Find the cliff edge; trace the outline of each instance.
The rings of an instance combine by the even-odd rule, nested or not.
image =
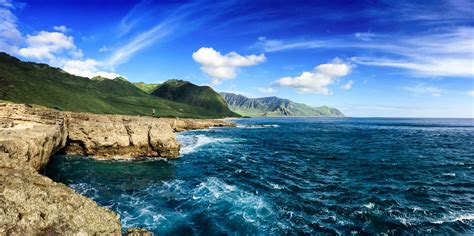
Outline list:
[[[69,234],[73,233],[121,235],[121,227],[118,215],[60,183],[56,183],[39,173],[44,169],[52,155],[59,152],[92,156],[99,159],[116,158],[135,158],[152,157],[175,158],[179,156],[179,145],[174,132],[192,129],[207,128],[214,126],[232,126],[234,124],[219,120],[177,119],[114,115],[98,115],[85,113],[62,112],[51,109],[32,107],[28,105],[0,103],[0,179],[0,234]]]

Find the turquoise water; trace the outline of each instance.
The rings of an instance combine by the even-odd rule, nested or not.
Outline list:
[[[145,227],[158,234],[201,235],[232,234],[373,234],[377,233],[396,234],[470,234],[474,233],[474,119],[367,119],[345,118],[330,119],[318,118],[276,119],[239,119],[237,128],[218,128],[180,133],[179,138],[183,145],[181,158],[176,160],[120,161],[97,161],[90,158],[55,156],[47,168],[46,174],[56,181],[63,182],[82,194],[119,213],[124,227]]]

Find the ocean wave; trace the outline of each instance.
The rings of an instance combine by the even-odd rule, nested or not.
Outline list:
[[[225,182],[215,177],[209,177],[205,181],[200,183],[191,192],[194,197],[193,198],[200,204],[210,207],[216,207],[215,210],[225,208],[228,212],[225,214],[230,217],[239,217],[246,222],[261,227],[272,224],[263,225],[259,223],[271,220],[271,218],[275,213],[272,206],[264,200],[264,198],[252,193],[242,190],[236,186],[228,184]]]
[[[280,125],[274,124],[264,124],[262,125],[237,125],[237,128],[256,129],[267,128],[276,128],[280,127]]]
[[[73,189],[80,194],[86,196],[90,198],[95,199],[99,198],[98,190],[91,186],[93,185],[86,183],[77,183],[75,184],[70,184],[69,187]]]
[[[440,224],[456,222],[461,222],[466,223],[472,221],[474,221],[474,213],[463,213],[459,214],[452,214],[443,218],[443,219],[433,221],[430,223],[436,224]]]
[[[178,135],[177,140],[181,143],[181,147],[180,151],[181,155],[184,155],[192,153],[197,151],[200,147],[208,145],[212,143],[225,142],[229,142],[233,140],[229,138],[219,138],[211,137],[201,134],[197,134],[199,135]]]

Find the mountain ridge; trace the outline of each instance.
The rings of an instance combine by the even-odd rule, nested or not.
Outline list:
[[[312,107],[302,103],[294,102],[288,99],[279,98],[275,96],[259,98],[249,98],[239,94],[221,92],[220,94],[228,104],[231,110],[243,116],[256,117],[299,117],[297,116],[306,117],[342,117],[345,115],[337,109],[326,106],[316,107]]]
[[[228,106],[226,102],[219,93],[215,92],[211,87],[207,86],[199,86],[192,83],[188,81],[172,79],[158,85],[152,93],[151,91],[151,95],[157,96],[172,101],[179,102],[195,106],[221,114],[223,114],[229,117],[235,117],[239,115],[231,111]]]
[[[152,116],[155,109],[155,116],[167,117],[220,118],[227,116],[225,114],[182,103],[172,101],[148,94],[123,78],[108,79],[100,77],[92,79],[70,74],[62,70],[43,63],[26,62],[0,51],[0,100],[18,103],[34,104],[59,110],[78,112],[87,112],[99,114],[144,115]]]

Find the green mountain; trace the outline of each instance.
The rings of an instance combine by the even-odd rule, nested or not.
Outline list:
[[[229,106],[231,110],[243,116],[256,117],[274,117],[297,116],[320,117],[340,117],[344,116],[339,110],[325,106],[319,107],[311,107],[301,103],[293,102],[289,100],[276,97],[269,97],[252,99],[241,95],[230,93],[220,93]]]
[[[137,83],[133,83],[134,85],[144,91],[149,94],[153,92],[159,85],[160,84],[147,84],[143,82],[139,82]]]
[[[104,114],[151,115],[154,108],[157,116],[170,117],[181,117],[214,118],[227,116],[229,112],[219,112],[215,110],[207,110],[200,107],[176,102],[150,95],[135,86],[124,78],[108,79],[97,77],[90,79],[69,74],[60,69],[51,67],[46,64],[42,64],[22,61],[5,53],[0,53],[0,100],[22,103],[35,104],[60,110]]]
[[[196,106],[206,110],[212,111],[219,114],[223,114],[226,116],[231,116],[233,117],[240,116],[229,109],[227,104],[219,93],[215,92],[211,87],[207,86],[198,86],[189,82],[181,80],[169,80],[161,84],[150,94],[165,99]]]

